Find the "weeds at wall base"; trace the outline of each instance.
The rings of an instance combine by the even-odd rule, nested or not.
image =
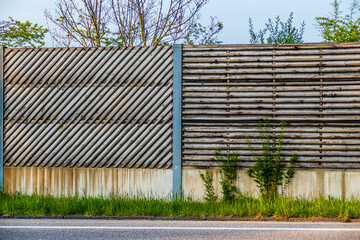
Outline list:
[[[331,198],[323,198],[305,199],[299,198],[295,199],[283,197],[279,197],[272,200],[247,196],[240,196],[229,202],[222,201],[214,202],[202,202],[189,199],[182,199],[177,201],[173,201],[169,198],[165,199],[155,199],[143,197],[131,198],[114,196],[106,197],[58,197],[35,195],[10,194],[4,193],[0,195],[0,215],[43,216],[152,216],[175,217],[269,217],[292,218],[341,218],[345,221],[360,218],[360,201],[355,199],[347,200],[343,200]]]

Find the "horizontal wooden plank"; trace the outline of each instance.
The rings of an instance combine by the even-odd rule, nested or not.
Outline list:
[[[202,98],[274,98],[272,97],[281,98],[300,98],[304,103],[306,100],[306,98],[317,98],[321,97],[325,98],[327,97],[331,98],[352,97],[360,97],[360,92],[355,91],[327,92],[326,91],[322,92],[318,91],[308,92],[302,93],[304,92],[276,92],[274,89],[274,92],[253,92],[247,93],[233,92],[229,93],[223,92],[187,92],[183,93],[183,97]]]
[[[225,104],[219,104],[205,103],[201,104],[197,103],[185,103],[182,107],[186,112],[186,109],[196,109],[200,110],[209,109],[215,109],[224,110],[231,109],[229,110],[236,109],[276,109],[274,110],[283,109],[317,109],[317,110],[321,109],[324,111],[328,109],[360,109],[360,104],[331,104],[327,103],[320,105],[321,101],[317,102],[319,103],[309,104],[294,105],[290,104],[283,104],[277,103],[274,107],[274,105],[270,103],[266,105],[264,104],[252,105],[254,104],[242,104],[244,105],[224,103]]]
[[[289,140],[284,140],[283,144],[296,144],[311,145],[315,144],[316,145],[359,145],[360,141],[358,140],[353,140],[353,139],[338,141],[340,140],[306,140],[302,139],[300,140],[296,139],[293,139]],[[208,139],[204,140],[205,139],[185,139],[184,138],[183,143],[190,144],[194,143],[205,144],[246,144],[248,143],[245,138],[235,140],[231,139],[225,139],[225,138],[221,140]],[[257,143],[254,141],[249,141],[252,143]]]
[[[331,123],[323,122],[286,122],[286,126],[291,127],[345,127],[358,127],[360,126],[360,122],[329,122]],[[231,126],[235,127],[242,126],[255,126],[256,129],[256,127],[260,121],[262,121],[265,119],[260,119],[262,120],[251,122],[238,122],[240,123],[232,122],[200,122],[202,123],[194,122],[182,122],[183,126]],[[279,121],[269,119],[269,126],[276,127],[280,126],[279,125]]]
[[[323,162],[319,163],[314,161],[315,162],[304,162],[296,163],[295,168],[315,168],[334,169],[360,169],[360,163],[358,162],[352,162],[354,163],[348,162],[335,163],[327,162]],[[183,166],[192,167],[218,167],[221,163],[213,160],[207,161],[185,160],[183,162]],[[252,161],[241,161],[237,163],[237,167],[241,168],[254,166],[254,162]]]
[[[245,136],[249,138],[256,138],[260,137],[256,134],[253,135],[248,132],[242,132],[242,134],[234,134],[212,133],[200,133],[192,134],[185,132],[183,135],[184,138],[190,137],[193,138],[199,138],[203,137],[212,138],[216,138],[241,139],[245,137]],[[288,132],[284,132],[284,136],[283,134],[284,139],[290,138],[303,139],[311,139],[315,138],[315,139],[319,138],[319,134],[311,134],[307,132],[302,133],[300,129],[298,133],[299,134],[291,134]],[[332,135],[324,134],[320,137],[323,139],[353,139],[360,138],[360,134],[352,133],[353,134],[349,134],[339,133],[341,134],[336,134]]]
[[[283,146],[283,150],[290,150],[315,151],[355,151],[355,152],[360,150],[360,147],[356,146],[344,146],[346,147],[340,146],[341,147],[335,146],[324,145],[326,146],[319,145],[321,146],[313,146],[309,147],[309,146],[304,147],[294,146]],[[213,146],[195,146],[189,145],[191,146],[183,146],[183,150],[213,150],[207,152],[214,155],[215,150],[219,150],[219,147]],[[223,150],[230,150],[234,151],[245,150],[249,150],[249,146],[245,145],[243,146],[235,146],[237,147],[232,146],[228,146],[222,149]],[[258,144],[260,146],[253,146],[252,148],[255,150],[259,151],[263,148]],[[184,151],[185,155],[186,154],[191,154],[188,152]]]
[[[183,74],[195,74],[193,75],[200,74],[252,74],[256,75],[257,74],[307,74],[312,73],[312,74],[316,73],[320,74],[321,73],[344,73],[351,72],[355,73],[359,71],[357,67],[351,67],[343,68],[345,67],[331,68],[327,68],[323,69],[323,67],[318,69],[310,68],[309,68],[294,69],[290,68],[279,69],[275,67],[272,70],[257,68],[254,69],[250,68],[246,70],[240,70],[231,68],[225,69],[214,70],[208,69],[202,69],[186,68],[183,70]]]
[[[305,151],[301,149],[298,151],[294,151],[294,149],[289,150],[287,149],[283,149],[282,152],[282,156],[292,156],[295,154],[299,155],[299,159],[300,161],[306,157],[339,157],[343,158],[350,157],[355,157],[359,158],[359,159],[356,160],[360,162],[360,155],[357,151],[350,152],[348,151],[325,151],[319,152],[321,151],[315,151],[307,150]],[[183,152],[184,157],[194,156],[209,157],[214,157],[214,151],[204,150],[191,150],[185,149]],[[238,155],[242,157],[249,156],[261,156],[263,152],[259,151],[255,151],[254,153],[249,150],[245,150],[237,149],[239,150],[234,150]],[[339,161],[341,162],[340,158]]]
[[[237,59],[222,58],[184,58],[182,63],[234,63],[257,62],[272,62],[270,63],[279,62],[310,62],[343,61],[360,61],[360,57],[358,56],[354,56],[350,55],[350,56],[345,55],[344,57],[340,57],[336,55],[334,56],[318,57],[318,56],[303,58],[297,57],[299,58],[289,57],[279,57],[273,58],[269,56],[270,57],[256,57],[250,58],[247,56],[249,58],[235,58]]]
[[[183,80],[200,80],[204,81],[205,80],[209,81],[218,80],[263,80],[261,79],[268,80],[292,80],[297,79],[295,80],[301,79],[305,80],[322,79],[350,79],[354,80],[360,78],[359,74],[338,75],[334,75],[320,76],[317,73],[316,75],[306,76],[300,76],[294,75],[284,76],[274,75],[276,76],[264,75],[260,75],[252,76],[254,75],[244,76],[202,76],[204,75],[198,76],[185,76],[184,75]]]
[[[353,117],[335,117],[331,118],[327,117],[322,118],[306,117],[296,117],[292,118],[288,117],[286,118],[280,117],[278,117],[274,120],[283,121],[299,120],[304,121],[351,121],[360,120],[360,116],[355,116]],[[230,121],[228,120],[235,121],[244,121],[257,120],[255,121],[263,120],[266,118],[264,117],[249,117],[243,116],[245,117],[233,117],[229,118],[223,117],[184,117],[181,119],[186,120],[207,121]],[[271,116],[269,119],[273,120],[272,119]]]
[[[345,163],[356,163],[360,165],[360,162],[358,158],[354,158],[344,159],[339,158],[331,159],[331,162],[330,162],[326,160],[315,157],[310,156],[308,159],[304,160],[302,160],[299,158],[298,162],[295,164],[300,164],[303,162],[310,162],[318,164],[325,163],[340,163],[338,164]],[[215,158],[213,157],[194,157],[184,156],[183,159],[185,161],[215,161]],[[239,162],[244,161],[254,162],[254,160],[251,156],[245,157],[246,156],[241,156]],[[287,159],[283,162],[288,162],[288,159]]]
[[[183,54],[183,58],[194,57],[225,57],[248,56],[293,56],[322,55],[320,56],[329,55],[360,54],[360,48],[336,49],[314,49],[309,49],[293,51],[289,50],[281,50],[275,49],[275,51],[265,51],[261,50],[257,51],[255,49],[251,51],[232,49],[231,51],[223,50],[219,49],[218,51],[193,51],[185,50]]]
[[[199,132],[205,134],[220,133],[218,134],[225,133],[231,133],[244,132],[249,133],[254,132],[258,133],[258,129],[252,125],[248,125],[245,129],[244,126],[231,127],[224,125],[219,127],[212,127],[212,128],[205,126],[198,127],[192,126],[183,126],[183,130],[185,134],[189,134]],[[286,126],[283,131],[284,133],[291,132],[298,132],[300,131],[304,133],[360,133],[360,128],[354,127],[344,127],[340,128],[332,127],[333,128],[326,127],[322,127],[318,126],[310,128],[311,127],[295,127],[297,128]],[[276,129],[272,127],[269,129],[271,133],[278,133],[281,131],[278,125]]]
[[[267,69],[269,68],[274,69],[285,68],[289,69],[294,68],[316,68],[316,71],[321,69],[333,68],[356,67],[360,66],[360,61],[348,61],[346,62],[340,61],[338,62],[312,62],[290,63],[274,63],[270,62],[256,63],[258,64],[252,63],[243,63],[239,64],[233,63],[229,64],[225,63],[219,63],[215,64],[207,63],[183,63],[183,69],[206,69],[204,70],[213,69],[252,69],[250,68],[257,69]]]
[[[207,82],[200,82],[184,81],[183,84],[184,87],[189,86],[236,86],[246,87],[259,86],[263,86],[261,87],[270,86],[316,86],[337,85],[355,85],[360,84],[360,81],[321,81],[321,79],[318,81],[302,81],[298,82],[294,81],[283,82],[263,81],[239,82],[213,82],[215,81]]]
[[[272,88],[275,86],[263,87],[243,87],[235,86],[227,85],[229,86],[224,85],[226,86],[212,87],[208,86],[190,87],[192,88],[188,87],[185,86],[182,91],[185,92],[289,92],[296,91],[294,92],[307,91],[320,91],[324,92],[329,91],[351,91],[360,90],[359,86],[333,86],[311,87],[292,87],[276,86],[276,89]]]
[[[264,50],[283,49],[290,50],[313,49],[333,49],[356,48],[360,48],[359,44],[356,42],[348,42],[346,43],[305,43],[297,44],[299,43],[293,44],[236,44],[214,45],[184,45],[183,48],[184,52],[187,51],[216,51],[221,50],[230,51],[234,49],[249,50]]]
[[[238,111],[231,108],[228,112],[225,106],[224,108],[212,110],[206,109],[184,109],[183,114],[185,118],[188,115],[194,115],[198,116],[203,115],[212,115],[216,116],[221,115],[228,115],[231,120],[231,116],[248,115],[260,115],[269,114],[277,116],[288,115],[294,116],[301,115],[299,116],[310,115],[319,115],[337,118],[337,117],[345,115],[359,115],[360,109],[341,111],[326,111],[326,108],[322,111],[316,111],[318,110],[310,111],[299,111],[301,110],[293,111],[270,111],[269,109],[262,111],[248,111],[244,110],[242,111]]]
[[[324,104],[339,104],[352,103],[356,103],[360,102],[360,98],[335,98],[337,99],[331,98],[323,99],[322,100],[315,98],[291,99],[280,99],[278,98],[274,100],[271,97],[259,99],[255,98],[233,98],[227,99],[227,96],[222,98],[200,98],[202,97],[185,98],[182,103],[193,104],[222,104],[220,103],[228,104],[259,104],[300,104],[306,106],[306,104],[320,104],[321,101]]]

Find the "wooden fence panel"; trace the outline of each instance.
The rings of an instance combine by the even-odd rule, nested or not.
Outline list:
[[[5,166],[84,167],[169,168],[172,164],[172,89],[173,49],[168,47],[134,48],[83,48],[5,49],[5,91],[4,102],[5,106],[4,143]],[[284,137],[284,156],[291,156],[294,152],[300,156],[298,166],[321,168],[360,168],[359,158],[360,130],[360,45],[356,43],[332,44],[256,45],[183,46],[182,160],[184,166],[206,166],[219,165],[214,159],[214,150],[220,148],[225,152],[237,151],[240,155],[242,166],[250,166],[254,163],[248,145],[248,140],[256,150],[261,148],[256,129],[257,122],[269,115],[273,133],[279,132],[278,124],[282,119],[287,122]]]
[[[254,162],[246,138],[256,150],[261,148],[256,125],[258,121],[268,116],[274,133],[279,131],[278,123],[283,119],[288,123],[285,130],[283,152],[285,156],[291,156],[294,152],[300,156],[298,166],[321,168],[360,168],[360,63],[360,44],[355,43],[335,44],[249,45],[197,46],[183,46],[183,165],[188,166],[210,166],[219,164],[214,160],[214,150],[220,148],[225,154],[234,151],[239,153],[242,166],[251,166]]]
[[[169,168],[172,164],[171,146],[172,142],[172,85],[173,51],[171,47],[137,47],[135,48],[54,48],[32,49],[13,49],[9,48],[5,50],[5,97],[4,166],[80,167]]]

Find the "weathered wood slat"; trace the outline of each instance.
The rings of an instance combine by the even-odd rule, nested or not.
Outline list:
[[[287,122],[286,125],[288,127],[329,127],[342,127],[340,128],[347,127],[359,127],[360,123],[344,122],[333,122],[329,123],[323,122],[311,123],[305,122],[307,123],[301,122]],[[224,127],[222,126],[231,127],[229,126],[236,127],[242,127],[247,126],[256,128],[258,124],[258,122],[237,123],[229,122],[231,123],[215,122],[211,123],[205,122],[200,123],[196,122],[183,122],[183,126],[189,126],[196,127],[194,126],[209,127],[207,126],[216,127]],[[268,126],[274,127],[278,127],[279,125],[278,123],[274,123],[270,122]]]
[[[294,151],[298,150],[307,151],[351,151],[358,152],[360,149],[360,147],[350,146],[345,147],[327,146],[323,146],[319,147],[319,146],[314,147],[314,146],[309,147],[309,146],[304,147],[284,146],[283,149],[286,150]],[[211,146],[183,146],[183,150],[211,150],[213,151],[208,151],[208,154],[213,155],[218,148],[219,147]],[[236,151],[243,150],[249,150],[249,147],[246,145],[242,146],[240,146],[232,147],[233,146],[226,147],[226,150],[238,150]],[[259,151],[261,150],[261,146],[253,146],[253,149]],[[191,154],[188,152],[184,151],[184,155],[185,154]]]
[[[299,104],[303,105],[311,103],[315,103],[319,104],[320,100],[315,98],[311,98],[295,99],[291,98],[287,99],[277,99],[273,100],[269,97],[265,99],[266,98],[257,97],[260,99],[252,98],[232,98],[228,100],[224,98],[212,98],[191,97],[183,99],[183,103],[207,104],[219,104],[223,103],[228,104],[242,104],[246,103],[251,104]],[[328,104],[334,104],[341,103],[339,104],[348,103],[356,103],[360,102],[360,98],[332,98],[330,97],[322,100],[323,103]]]
[[[212,58],[217,57],[221,57],[252,56],[299,56],[314,55],[316,56],[320,54],[320,49],[322,50],[320,55],[342,55],[360,54],[360,48],[340,49],[335,50],[331,49],[323,49],[319,48],[319,49],[309,49],[297,51],[285,50],[279,50],[274,52],[270,51],[252,51],[232,50],[230,53],[225,50],[203,52],[185,51],[183,55],[185,57],[207,57]]]
[[[319,145],[359,145],[360,141],[351,139],[347,140],[340,141],[336,140],[322,140],[324,141],[309,139],[305,141],[304,140],[304,139],[299,140],[297,139],[293,139],[289,140],[284,140],[284,144],[299,144],[310,145],[314,144]],[[185,139],[184,138],[183,143],[192,144],[192,143],[211,144],[246,144],[248,143],[245,138],[241,139],[234,140],[230,139],[226,139],[220,140],[208,139],[202,140],[204,139]],[[250,141],[252,143],[259,143],[259,141],[256,142]]]
[[[341,117],[343,116],[335,118],[324,118],[304,117],[292,117],[294,118],[288,117],[278,117],[275,119],[270,118],[271,120],[286,121],[295,121],[293,120],[302,121],[317,121],[321,122],[336,121],[356,121],[360,120],[360,116],[348,117]],[[233,117],[229,118],[223,117],[198,117],[194,116],[196,117],[183,117],[183,120],[187,120],[206,121],[231,121],[257,121],[264,120],[266,116],[260,117],[246,117],[248,116],[242,117]]]
[[[357,73],[353,75],[326,75],[320,76],[316,75],[304,76],[293,75],[287,76],[281,76],[277,75],[275,76],[265,75],[261,75],[251,76],[253,75],[245,76],[206,76],[202,75],[198,76],[184,76],[183,79],[186,80],[204,80],[208,81],[213,80],[260,80],[267,80],[271,79],[280,80],[297,80],[301,79],[305,80],[322,79],[353,79],[355,80],[360,78],[360,74]]]
[[[186,69],[222,69],[226,68],[233,69],[256,68],[259,69],[264,68],[262,69],[273,68],[306,68],[308,67],[317,68],[321,67],[325,68],[330,67],[356,67],[360,66],[360,61],[348,61],[346,62],[342,61],[337,62],[318,62],[320,63],[315,62],[287,63],[276,63],[278,62],[260,63],[256,64],[252,63],[245,63],[237,64],[233,63],[229,65],[226,65],[226,62],[216,63],[218,64],[200,63],[184,63],[183,67]],[[320,71],[318,68],[314,71]]]
[[[229,93],[219,92],[186,92],[182,95],[185,97],[202,98],[248,98],[252,97],[252,98],[256,97],[265,98],[271,98],[274,96],[278,97],[299,98],[303,101],[307,98],[317,98],[321,96],[324,97],[339,97],[337,98],[344,97],[360,97],[360,92],[356,91],[348,92],[349,91],[341,92],[329,92],[331,93],[325,91],[321,93],[314,91],[310,91],[305,93],[299,92],[281,92],[277,93],[265,92],[256,93],[256,92],[245,93],[233,92]]]
[[[221,134],[225,132],[227,133],[246,132],[246,133],[251,132],[258,132],[258,129],[252,127],[252,126],[248,125],[248,128],[235,127],[229,128],[230,127],[225,128],[221,128],[195,127],[194,126],[190,127],[184,126],[183,128],[186,132],[187,134],[191,134],[194,132],[199,132],[203,134],[210,134],[214,133]],[[285,133],[290,132],[297,132],[301,131],[303,133],[360,133],[360,129],[352,127],[350,128],[343,128],[339,129],[335,128],[325,128],[324,130],[324,127],[320,129],[316,127],[317,128],[308,128],[304,127],[300,128],[292,128],[288,126],[285,128],[283,132]],[[281,129],[277,129],[271,128],[270,131],[272,133],[279,133]]]
[[[305,68],[299,69],[283,68],[270,70],[266,69],[258,68],[252,69],[252,68],[245,70],[223,69],[218,70],[198,69],[185,69],[183,73],[188,74],[204,74],[208,75],[217,74],[255,74],[253,75],[262,74],[294,74],[298,74],[331,73],[351,73],[358,72],[358,68],[354,67],[352,67],[346,68],[342,67],[340,68],[327,68],[323,69]]]
[[[352,163],[347,162],[335,163],[325,163],[327,162],[318,163],[314,161],[315,162],[305,162],[297,163],[294,168],[305,168],[336,169],[360,169],[360,165],[356,162]],[[220,163],[216,161],[212,160],[208,161],[183,160],[183,166],[192,167],[219,167]],[[236,165],[239,167],[243,167],[245,168],[250,167],[254,165],[254,161],[241,161]]]
[[[275,48],[280,49],[284,49],[297,50],[302,49],[325,48],[333,49],[342,48],[350,48],[355,47],[359,48],[359,45],[355,42],[348,42],[344,43],[314,43],[292,44],[256,44],[258,45],[250,44],[239,44],[217,45],[185,45],[184,50],[188,51],[205,50],[207,51],[223,49],[228,50],[235,49],[239,49],[244,50],[242,49],[259,50],[271,50]]]
[[[258,88],[250,87],[239,87],[235,86],[231,88],[225,88],[224,86],[220,87],[205,87],[201,86],[201,87],[192,88],[186,87],[184,87],[183,92],[272,92],[275,90],[271,87],[273,86],[265,87],[256,87]],[[360,86],[350,86],[334,87],[330,86],[316,87],[287,87],[279,86],[276,88],[276,92],[288,92],[296,91],[294,92],[307,91],[320,91],[320,90],[324,92],[329,91],[349,91],[360,90]]]
[[[237,139],[241,139],[245,138],[245,136],[249,138],[253,138],[257,139],[258,135],[257,134],[253,135],[250,135],[245,133],[241,135],[237,134],[225,134],[219,133],[221,134],[207,133],[200,133],[196,134],[184,134],[183,137],[186,138],[200,138],[204,137],[211,138],[218,138]],[[299,129],[299,134],[294,134],[284,133],[283,138],[286,139],[290,138],[303,139],[315,139],[319,138],[319,134],[313,134],[307,133],[301,134],[300,130]],[[360,134],[352,134],[344,135],[346,134],[343,134],[339,135],[326,135],[322,136],[322,139],[353,139],[360,138]]]
[[[235,59],[217,58],[201,58],[197,57],[199,58],[186,58],[182,61],[185,63],[234,63],[255,62],[269,62],[273,63],[274,59],[270,57],[240,58]],[[301,58],[281,57],[275,58],[276,63],[277,62],[305,62],[336,61],[342,61],[346,60],[351,61],[360,61],[360,57],[358,56],[347,56],[342,58],[337,55],[336,55],[332,57],[327,56],[321,58],[316,56],[316,57]]]
[[[185,118],[189,115],[194,115],[198,116],[205,115],[212,115],[216,116],[221,115],[229,115],[228,117],[232,119],[231,117],[233,116],[246,115],[260,115],[269,114],[277,116],[288,115],[294,116],[301,115],[299,116],[310,115],[321,115],[325,116],[348,115],[358,115],[360,109],[355,110],[351,111],[350,110],[344,111],[328,111],[330,112],[324,111],[320,112],[315,110],[316,111],[278,111],[274,112],[266,110],[264,111],[237,111],[233,110],[229,111],[226,111],[226,107],[217,110],[201,109],[204,111],[196,110],[187,110],[183,111],[183,114]]]
[[[310,168],[308,167],[315,168],[334,168],[355,169],[359,169],[359,164],[355,161],[329,162],[319,161],[319,158],[312,157],[314,158],[310,158],[306,161],[300,161],[296,163],[294,167],[297,168]],[[205,159],[196,161],[194,158],[185,158],[183,164],[184,162],[184,166],[200,166],[204,167],[209,166],[213,166],[215,167],[220,165],[222,163],[210,158]],[[254,161],[250,158],[243,158],[242,160],[238,162],[238,167],[252,166],[254,165]],[[286,165],[290,162],[287,161],[283,161]]]
[[[187,103],[183,105],[184,112],[187,109],[196,109],[200,110],[209,109],[230,109],[228,110],[235,109],[320,109],[324,110],[329,109],[360,109],[360,105],[358,104],[325,104],[321,107],[316,101],[314,104],[308,105],[303,104],[299,105],[284,104],[280,104],[278,103],[275,107],[271,104],[266,104],[268,105],[262,104],[257,105],[249,104],[241,104],[243,105],[235,104],[231,104],[224,102],[224,104],[200,103]],[[359,113],[358,111],[357,114]]]
[[[314,151],[306,150],[308,151],[303,151],[303,149],[299,149],[301,150],[301,157],[345,157],[343,158],[350,157],[360,157],[360,154],[356,151],[351,152],[347,151],[334,151],[332,152],[324,151],[320,154],[319,151]],[[192,156],[200,155],[205,157],[210,157],[214,160],[214,151],[202,150],[190,150],[186,149],[182,152],[185,157]],[[250,150],[246,150],[244,151],[240,149],[238,150],[237,151],[238,155],[242,157],[249,156],[254,156]],[[295,153],[299,152],[300,151],[295,151],[295,149],[291,149],[291,151],[287,151],[287,149],[283,149],[282,154],[284,156],[291,156]],[[254,153],[257,157],[262,155],[261,151],[258,151]],[[339,159],[339,162],[344,161]],[[304,159],[299,159],[302,160]]]
[[[320,81],[313,81],[293,82],[295,81],[287,82],[264,82],[258,81],[248,82],[231,82],[227,83],[221,82],[205,82],[207,83],[201,82],[192,82],[188,81],[183,83],[184,87],[189,86],[222,86],[220,87],[227,86],[232,87],[232,86],[236,87],[239,86],[243,87],[264,86],[262,87],[269,86],[316,86],[337,85],[355,85],[360,84],[360,81],[332,81],[328,82],[319,80]]]

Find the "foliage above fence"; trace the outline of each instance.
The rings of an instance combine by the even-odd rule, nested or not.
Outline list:
[[[261,145],[256,132],[256,123],[268,115],[274,133],[279,132],[278,124],[282,119],[288,123],[284,133],[283,154],[289,156],[295,153],[299,156],[298,166],[321,168],[360,168],[360,73],[360,44],[356,43],[339,44],[251,45],[193,46],[184,46],[183,53],[183,165],[194,166],[209,166],[218,164],[214,159],[214,151],[218,148],[231,152],[238,151],[241,161],[240,166],[252,166],[251,153],[246,141],[247,136],[254,149],[260,149]]]

